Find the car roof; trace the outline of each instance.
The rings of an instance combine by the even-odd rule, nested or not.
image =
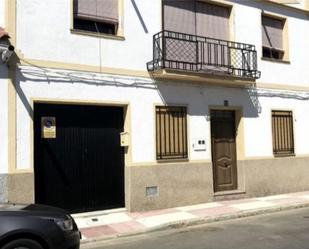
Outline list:
[[[18,204],[4,203],[0,203],[0,210],[19,210],[23,209],[28,205],[24,204]]]

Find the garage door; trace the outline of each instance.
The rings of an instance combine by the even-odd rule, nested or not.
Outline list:
[[[35,199],[36,203],[51,205],[63,208],[73,213],[123,207],[124,205],[124,156],[123,149],[120,145],[119,135],[123,130],[123,107],[113,107],[70,105],[35,104],[34,109],[34,158],[35,180]]]

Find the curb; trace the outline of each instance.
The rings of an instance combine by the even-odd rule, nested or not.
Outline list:
[[[95,242],[99,242],[119,238],[131,237],[143,234],[154,232],[183,228],[193,226],[205,224],[215,223],[215,222],[231,220],[241,218],[250,217],[258,215],[273,213],[283,211],[309,207],[309,201],[304,203],[299,203],[288,205],[284,205],[275,207],[258,209],[247,211],[241,211],[236,213],[219,215],[214,217],[209,217],[192,219],[173,222],[168,223],[151,228],[136,232],[119,234],[107,236],[102,236],[81,240],[81,245],[87,245]]]

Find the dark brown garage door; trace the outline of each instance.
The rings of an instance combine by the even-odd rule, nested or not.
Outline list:
[[[78,105],[67,105],[35,104],[34,109],[34,156],[35,178],[35,199],[36,203],[52,205],[66,209],[71,212],[82,212],[122,207],[124,206],[124,155],[123,150],[120,144],[119,134],[123,131],[123,108],[119,107],[84,106]]]
[[[214,178],[214,192],[232,190],[237,189],[237,176],[236,153],[236,147],[235,124],[235,112],[226,110],[211,110],[211,124],[212,146],[212,155]]]

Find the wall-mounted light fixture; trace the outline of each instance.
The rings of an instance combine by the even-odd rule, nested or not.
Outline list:
[[[6,64],[9,60],[14,51],[14,46],[10,45],[6,46],[8,47],[4,47],[0,46],[0,48],[1,60],[3,64]]]
[[[10,38],[7,32],[1,27],[0,28],[0,61],[4,64],[6,64],[8,62],[14,51],[14,46],[11,45],[9,39]]]

